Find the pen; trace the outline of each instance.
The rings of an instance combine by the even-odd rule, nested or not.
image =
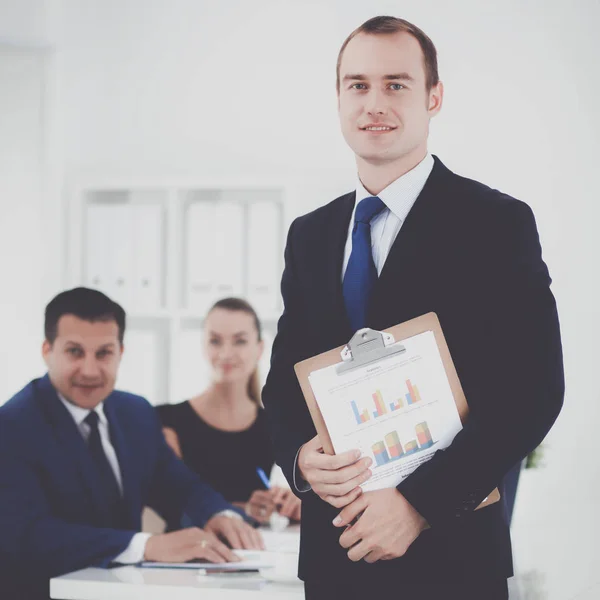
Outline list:
[[[256,471],[263,484],[265,485],[266,489],[271,489],[271,486],[269,480],[266,475],[263,469],[257,466]]]

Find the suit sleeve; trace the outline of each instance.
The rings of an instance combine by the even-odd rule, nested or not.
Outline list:
[[[27,453],[10,423],[2,421],[0,425],[0,532],[0,556],[11,557],[11,562],[19,566],[28,565],[37,576],[52,577],[90,566],[105,567],[128,546],[135,532],[73,524],[53,517],[35,462]]]
[[[284,311],[278,323],[278,329],[272,350],[270,371],[262,395],[269,423],[277,463],[282,469],[293,491],[298,494],[294,481],[294,468],[296,456],[299,448],[316,434],[294,371],[294,364],[307,357],[304,341],[307,329],[301,303],[302,294],[294,260],[293,243],[296,221],[290,226],[285,252],[285,266],[281,284],[281,289],[284,305]]]
[[[501,481],[510,468],[532,451],[544,438],[561,410],[564,392],[563,364],[559,325],[555,301],[550,289],[550,278],[543,260],[533,213],[525,203],[513,201],[500,209],[480,242],[479,263],[483,268],[469,273],[468,280],[462,282],[464,293],[452,309],[452,319],[440,313],[440,320],[470,407],[467,423],[448,448],[437,452],[431,460],[420,467],[396,488],[433,527],[467,517]]]
[[[158,453],[150,487],[148,504],[170,523],[181,522],[182,517],[185,523],[203,527],[209,519],[217,513],[226,510],[237,510],[226,501],[224,497],[207,484],[182,461],[177,457],[166,443],[162,431],[160,422],[155,411],[151,408],[154,425],[154,434],[155,442],[158,446]]]

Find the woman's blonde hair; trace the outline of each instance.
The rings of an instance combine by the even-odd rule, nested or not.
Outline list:
[[[261,323],[255,310],[246,300],[240,298],[230,297],[219,300],[212,306],[208,312],[209,315],[214,309],[222,309],[232,311],[238,311],[246,313],[253,317],[258,336],[258,342],[262,341],[262,328]],[[247,389],[249,397],[260,407],[262,407],[260,379],[258,366],[250,376]]]

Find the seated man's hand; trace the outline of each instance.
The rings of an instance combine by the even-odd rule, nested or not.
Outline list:
[[[273,500],[278,511],[282,515],[292,520],[299,521],[301,517],[301,500],[294,495],[292,491],[288,488],[274,487],[271,491]]]
[[[195,559],[204,559],[214,563],[223,562],[231,562],[241,560],[234,553],[213,534],[198,528],[189,528],[165,534],[155,535],[149,538],[145,548],[144,559],[148,561],[169,562],[185,562]]]
[[[368,468],[372,463],[372,459],[366,457],[360,460],[360,451],[352,450],[336,455],[324,454],[318,435],[302,446],[298,456],[298,467],[302,476],[311,486],[313,491],[322,499],[337,508],[341,508],[351,503],[361,495],[362,490],[359,486],[370,478],[371,472]]]
[[[343,509],[333,522],[336,527],[348,526],[358,516],[358,521],[346,528],[340,539],[340,545],[345,548],[349,548],[348,557],[355,562],[364,558],[366,562],[372,563],[382,559],[386,560],[403,556],[414,541],[427,526],[427,522],[400,493],[395,487],[366,493],[351,504]]]
[[[265,550],[264,542],[261,533],[241,519],[230,517],[223,515],[216,515],[209,520],[205,526],[206,531],[212,533],[218,537],[222,538],[228,542],[233,549],[246,549]]]

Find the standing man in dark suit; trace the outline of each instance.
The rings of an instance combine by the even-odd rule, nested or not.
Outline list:
[[[288,233],[282,289],[285,306],[273,349],[271,369],[263,394],[279,464],[303,502],[300,575],[305,581],[307,599],[384,597],[492,600],[507,598],[507,578],[513,574],[509,532],[500,503],[474,510],[502,480],[506,472],[543,439],[562,407],[564,387],[559,324],[548,271],[542,259],[534,217],[528,205],[477,182],[455,175],[427,150],[429,122],[442,108],[443,88],[438,76],[436,50],[430,39],[416,26],[393,17],[377,17],[366,22],[343,43],[337,66],[338,102],[342,133],[355,154],[358,173],[356,190],[294,221]],[[359,327],[381,330],[431,311],[438,315],[471,410],[468,422],[447,449],[439,452],[395,488],[363,493],[359,485],[370,476],[369,461],[350,451],[336,456],[324,455],[292,368],[296,362],[346,343]]]
[[[133,564],[145,559],[176,563],[202,557],[213,562],[235,560],[235,555],[218,537],[226,539],[233,548],[263,548],[260,534],[244,522],[234,508],[175,457],[166,444],[155,411],[145,398],[113,390],[123,349],[126,315],[120,306],[98,291],[79,288],[60,293],[46,306],[43,354],[49,374],[30,383],[0,409],[0,597],[13,600],[48,597],[48,578],[90,566],[105,567],[113,563]],[[140,533],[142,507],[150,506],[167,519],[185,519],[196,527],[160,535]]]

